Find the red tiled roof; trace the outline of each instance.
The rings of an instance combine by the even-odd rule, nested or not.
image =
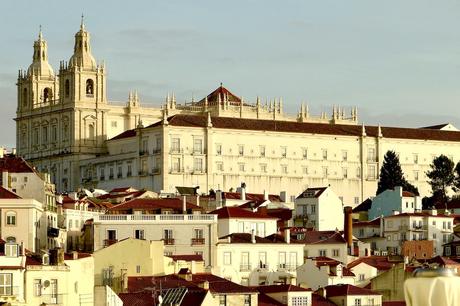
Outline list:
[[[219,219],[239,218],[254,219],[278,219],[277,217],[273,217],[268,215],[262,214],[258,212],[254,212],[238,207],[231,207],[227,206],[210,212],[210,214],[217,214]]]
[[[139,210],[149,210],[166,209],[170,209],[182,212],[183,207],[182,200],[177,198],[160,198],[156,199],[146,198],[136,198],[120,204],[116,205],[109,209],[109,211],[130,211],[138,209]],[[196,205],[186,202],[186,209],[198,210],[202,211],[203,209]]]
[[[151,292],[137,292],[135,293],[131,292],[129,293],[119,293],[118,295],[121,300],[122,300],[123,304],[123,305],[138,306],[149,306],[153,305],[157,302]]]
[[[347,268],[351,269],[361,263],[365,263],[373,267],[377,268],[377,270],[383,271],[391,269],[394,265],[394,263],[388,261],[388,257],[384,256],[369,256],[365,257],[361,257],[352,262],[348,264]]]
[[[21,197],[15,193],[6,189],[6,188],[0,186],[0,199],[20,199]]]
[[[313,197],[317,198],[321,196],[321,194],[329,187],[317,187],[313,188],[308,188],[300,194],[297,198],[297,199],[302,198],[311,198]]]
[[[260,292],[265,293],[269,293],[288,292],[298,292],[313,291],[309,288],[303,288],[298,286],[287,284],[282,284],[278,285],[264,285],[253,287],[255,289]]]
[[[0,172],[2,172],[6,171],[12,173],[29,173],[36,172],[32,166],[26,161],[21,157],[17,157],[17,156],[10,154],[8,154],[3,156],[3,158],[0,158]]]
[[[326,290],[326,297],[328,298],[338,296],[360,295],[381,295],[378,293],[368,289],[362,288],[347,284],[340,284],[338,285],[330,285],[323,288]]]
[[[116,193],[125,192],[129,192],[138,191],[136,190],[132,187],[119,187],[117,188],[112,189],[109,193]],[[132,191],[128,191],[131,189],[133,189]]]
[[[436,263],[440,265],[441,266],[459,266],[460,264],[457,262],[448,258],[449,257],[443,257],[439,255],[427,260],[428,263]]]
[[[136,129],[129,129],[131,130],[127,130],[116,136],[110,139],[111,140],[115,140],[127,138],[136,136]]]
[[[264,202],[264,194],[263,194],[246,193],[245,197],[247,201],[257,201]],[[241,194],[237,192],[223,192],[222,194],[222,198],[227,199],[241,200]],[[280,197],[279,195],[269,194],[267,199],[271,202],[282,202]]]
[[[228,89],[221,85],[207,96],[208,102],[217,102],[220,100],[222,105],[224,102],[224,96],[227,96],[228,100],[229,101],[231,105],[240,105],[241,103],[241,99],[229,91]],[[204,98],[195,104],[200,105],[201,105],[205,103],[205,98]]]
[[[353,227],[380,227],[381,218],[376,218],[370,221],[357,221],[353,222]]]
[[[284,221],[288,221],[292,219],[292,210],[287,208],[273,208],[271,209],[267,209],[267,215],[273,217],[277,218],[280,220]]]
[[[341,233],[334,231],[307,231],[303,232],[304,236],[304,239],[300,239],[298,240],[307,244],[335,244],[339,243],[341,244],[346,243],[346,242]]]
[[[336,304],[328,300],[322,296],[318,294],[314,293],[312,295],[312,306],[336,306]]]
[[[286,304],[281,303],[274,299],[263,293],[259,293],[258,296],[258,306],[285,306]]]
[[[198,273],[192,275],[192,282],[196,284],[201,284],[206,281],[210,282],[209,283],[209,290],[213,293],[221,294],[226,293],[253,293],[258,292],[251,288],[244,286],[240,285],[225,279],[215,275],[206,273]]]
[[[414,193],[407,191],[403,191],[402,194],[403,197],[415,197],[416,195]]]
[[[197,255],[193,254],[191,255],[169,255],[166,257],[172,258],[173,261],[203,261],[203,259],[202,255]]]
[[[300,133],[349,136],[354,137],[360,137],[362,133],[362,127],[358,125],[350,125],[288,121],[266,120],[240,118],[218,117],[212,117],[213,128],[248,130]],[[460,142],[460,132],[454,131],[450,131],[414,128],[388,127],[380,127],[384,138],[410,139]],[[207,116],[179,114],[172,116],[168,119],[169,125],[175,126],[192,127],[207,127]],[[365,126],[367,136],[374,137],[378,137],[378,126]],[[150,127],[159,126],[161,122],[150,125]]]

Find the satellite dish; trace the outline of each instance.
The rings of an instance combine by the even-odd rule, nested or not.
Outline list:
[[[49,287],[50,283],[50,281],[49,280],[45,280],[44,283],[44,287],[46,287],[44,288]]]

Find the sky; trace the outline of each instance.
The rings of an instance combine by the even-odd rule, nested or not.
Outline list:
[[[174,92],[179,103],[201,98],[219,86],[220,82],[235,94],[253,102],[257,96],[270,99],[282,97],[286,113],[296,114],[302,101],[309,105],[311,113],[331,112],[333,104],[348,108],[356,106],[360,123],[390,126],[419,127],[449,122],[460,128],[460,115],[458,108],[460,93],[460,1],[397,0],[377,1],[361,0],[281,1],[259,0],[233,1],[199,0],[178,1],[134,0],[130,1],[106,0],[91,1],[31,0],[27,1],[3,1],[0,13],[0,102],[2,106],[0,116],[0,146],[15,147],[16,82],[18,69],[27,69],[32,60],[33,41],[37,39],[40,24],[48,44],[48,53],[51,65],[57,72],[60,60],[67,60],[72,56],[74,36],[79,28],[82,13],[91,38],[92,52],[98,62],[105,61],[108,74],[107,82],[109,101],[126,101],[130,90],[137,90],[142,103],[160,106],[168,92]]]

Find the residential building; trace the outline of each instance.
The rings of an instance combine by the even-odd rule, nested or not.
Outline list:
[[[386,256],[368,256],[366,257],[361,257],[352,262],[348,264],[347,268],[355,274],[355,285],[359,287],[365,287],[369,284],[371,279],[375,277],[379,274],[383,272],[387,271],[392,268],[396,264],[400,261],[391,261],[390,257]]]
[[[298,276],[297,283],[305,287],[311,288],[314,290],[330,285],[341,284],[355,284],[355,274],[348,269],[345,265],[338,261],[330,258],[321,256],[322,257],[315,257],[307,258],[304,264],[297,269],[297,274]]]
[[[278,218],[258,211],[254,212],[248,209],[237,207],[229,207],[227,206],[213,211],[209,214],[215,214],[218,218],[218,236],[220,237],[235,233],[247,233],[251,234],[253,230],[257,236],[265,237],[266,236],[277,233],[277,222]]]
[[[215,269],[213,270],[215,274],[235,282],[246,286],[267,285],[283,283],[284,284],[296,284],[296,268],[302,264],[303,250],[304,246],[291,239],[289,235],[282,236],[275,234],[270,235],[266,237],[259,237],[253,232],[252,234],[242,233],[234,233],[221,237],[217,245],[217,264]]]
[[[388,270],[384,272],[379,274],[370,280],[371,284],[370,289],[381,294],[383,301],[399,301],[405,299],[403,286],[401,286],[405,280],[411,277],[413,272],[419,266],[418,262],[416,265],[407,265],[404,263],[398,263]]]
[[[331,187],[320,187],[318,188],[308,188],[299,195],[295,200],[296,222],[295,226],[301,226],[314,229],[319,231],[332,230],[343,230],[344,215],[343,212],[343,205],[342,201],[333,191]]]
[[[393,215],[395,211],[401,213],[410,213],[421,212],[422,208],[421,196],[416,196],[413,192],[404,191],[401,186],[397,186],[393,189],[388,189],[379,194],[375,197],[372,200],[371,208],[368,212],[368,216],[369,220],[371,220],[383,216],[388,216]]]
[[[131,238],[127,238],[107,247],[97,250],[93,253],[95,270],[94,279],[95,286],[109,286],[115,293],[123,292],[127,286],[128,277],[164,275],[167,263],[172,262],[172,260],[165,260],[164,255],[164,248],[163,241],[154,241],[142,240]]]
[[[189,270],[192,274],[197,273],[205,273],[206,269],[204,261],[202,255],[193,254],[191,255],[172,255],[166,256],[165,261],[165,274],[177,274],[180,270],[185,268]]]
[[[94,250],[98,250],[116,242],[130,237],[139,239],[154,240],[163,240],[165,245],[165,255],[195,254],[203,256],[206,266],[214,265],[215,246],[217,242],[217,214],[203,214],[201,208],[177,198],[157,199],[149,199],[134,199],[117,205],[109,209],[107,214],[95,216],[92,226],[94,233]]]
[[[386,239],[386,248],[389,253],[397,254],[401,254],[403,244],[405,241],[424,240],[433,241],[433,246],[432,250],[434,255],[441,255],[443,250],[442,245],[452,240],[453,236],[453,223],[454,217],[450,215],[438,215],[434,209],[431,213],[397,213],[390,216],[384,217],[384,235]],[[427,253],[425,257],[429,258],[431,255]]]
[[[329,257],[345,264],[348,262],[348,251],[347,242],[340,232],[332,231],[304,231],[293,229],[290,236],[304,244],[304,258],[305,260],[310,257]]]
[[[344,284],[340,285],[331,285],[323,288],[319,290],[326,298],[333,302],[337,305],[350,306],[370,305],[381,306],[382,304],[382,295],[374,291],[369,289],[361,288],[348,284]]]
[[[0,240],[0,263],[1,267],[0,280],[0,304],[22,305],[25,304],[25,295],[24,288],[26,263],[27,259],[24,253],[25,252],[25,248],[19,244],[14,242],[5,242],[4,240]]]

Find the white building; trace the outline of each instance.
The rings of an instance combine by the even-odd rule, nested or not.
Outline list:
[[[397,186],[393,189],[388,189],[379,194],[372,199],[372,204],[370,209],[368,212],[368,216],[369,220],[377,218],[381,216],[386,216],[393,215],[395,211],[402,213],[409,213],[420,212],[422,209],[422,204],[421,197],[414,194],[412,192],[404,191],[401,186]]]
[[[431,214],[425,213],[402,213],[384,217],[384,235],[386,238],[386,244],[388,251],[392,253],[401,254],[402,246],[405,241],[411,241],[424,240],[433,241],[434,246],[434,255],[442,255],[443,249],[442,245],[452,240],[453,234],[453,225],[454,217],[449,215],[438,215],[434,209]]]
[[[304,264],[297,269],[297,273],[298,277],[297,281],[300,285],[311,288],[314,290],[330,285],[343,284],[355,284],[355,274],[348,269],[345,265],[336,260],[326,257],[311,257],[306,259]]]
[[[355,285],[359,287],[365,287],[369,284],[371,279],[384,272],[387,271],[393,267],[395,263],[398,263],[399,261],[394,262],[390,262],[389,257],[385,256],[369,256],[365,257],[361,257],[347,265],[347,268],[355,274]]]
[[[251,234],[253,230],[257,236],[263,237],[277,233],[277,218],[258,212],[254,212],[250,210],[238,207],[223,207],[210,213],[218,215],[218,236],[220,237],[235,233],[246,233]]]
[[[220,238],[217,244],[217,265],[214,273],[228,279],[246,286],[278,284],[276,283],[292,284],[296,284],[296,269],[303,263],[303,244],[295,243],[291,243],[288,235],[284,237],[275,234],[265,237],[259,237],[254,234],[240,233],[234,233]]]
[[[328,299],[333,302],[337,305],[348,306],[367,305],[382,306],[382,295],[376,292],[369,289],[361,288],[348,284],[344,285],[331,285],[321,289],[321,294]]]
[[[279,305],[294,306],[311,306],[315,304],[312,301],[312,290],[293,285],[266,285],[255,287],[259,292],[259,305],[261,305],[260,301],[265,299],[260,295],[265,295],[281,304]],[[267,305],[274,305],[270,302],[266,301]]]
[[[344,222],[343,203],[343,199],[340,199],[333,191],[331,187],[311,187],[302,192],[296,199],[295,201],[296,223],[301,226],[304,226],[308,228],[313,228],[319,231],[334,230],[343,230]]]
[[[135,199],[115,206],[109,210],[109,214],[95,216],[93,224],[94,230],[94,251],[120,240],[131,237],[139,239],[154,240],[163,240],[165,245],[165,255],[194,254],[202,255],[206,265],[210,266],[215,264],[215,246],[217,242],[217,215],[211,214],[202,214],[202,208],[189,203],[183,208],[183,201],[179,199]]]
[[[313,257],[328,257],[345,264],[348,262],[347,242],[346,241],[340,232],[332,231],[303,231],[291,233],[291,237],[295,238],[300,244],[300,242],[304,244],[304,258]]]
[[[2,268],[0,272],[0,303],[11,303],[11,305],[22,305],[25,303],[24,286],[25,279],[26,257],[24,254],[25,248],[17,243],[5,243],[4,241],[0,241],[0,265]]]

